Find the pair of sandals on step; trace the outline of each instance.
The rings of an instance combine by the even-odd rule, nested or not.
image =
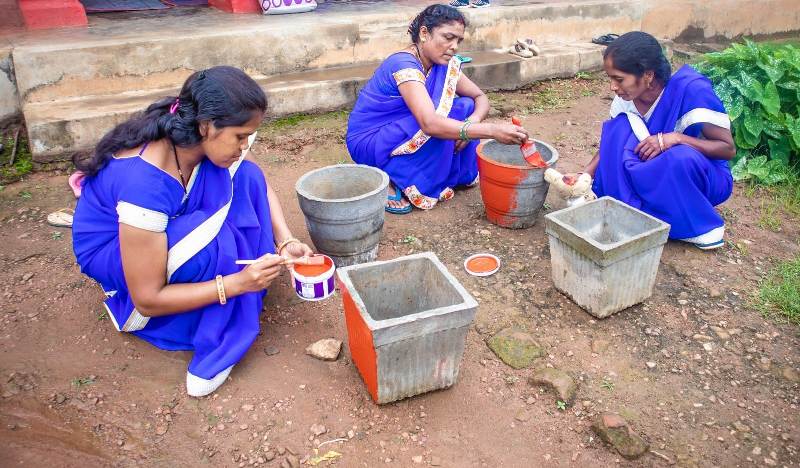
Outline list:
[[[540,50],[536,43],[530,38],[518,38],[513,46],[510,47],[508,51],[510,54],[518,56],[522,58],[531,58],[540,55]]]

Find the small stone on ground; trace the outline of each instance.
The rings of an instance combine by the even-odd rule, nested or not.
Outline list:
[[[629,427],[628,423],[620,415],[613,413],[605,412],[598,415],[592,425],[592,428],[602,440],[611,445],[624,457],[632,460],[641,456],[649,450],[649,444],[645,441]]]
[[[559,400],[564,402],[570,404],[574,401],[577,389],[577,383],[568,373],[554,368],[546,368],[535,372],[529,381],[533,385],[544,385],[549,387],[554,390]]]
[[[342,345],[342,341],[331,338],[325,338],[327,339],[322,339],[308,346],[305,350],[306,354],[321,360],[331,361],[335,361],[338,357],[340,353]]]
[[[516,328],[507,328],[502,330],[487,340],[487,344],[492,351],[505,363],[515,369],[521,369],[529,366],[537,359],[545,356],[544,350],[534,339],[531,335]]]

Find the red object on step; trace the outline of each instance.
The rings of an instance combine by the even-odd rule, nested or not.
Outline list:
[[[257,13],[261,14],[262,10],[258,0],[208,0],[209,6],[231,13]]]
[[[44,29],[64,27],[84,27],[88,25],[85,9],[79,0],[19,0],[19,9],[24,20],[25,24],[28,29]]]
[[[529,139],[528,141],[520,145],[520,148],[523,156],[527,163],[534,167],[543,168],[548,167],[548,165],[542,158],[533,139]],[[512,117],[512,122],[514,125],[521,126],[521,122],[519,118],[515,117]]]

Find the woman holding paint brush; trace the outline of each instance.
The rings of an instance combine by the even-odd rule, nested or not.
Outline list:
[[[736,153],[728,114],[708,79],[687,65],[672,74],[670,65],[656,39],[647,33],[635,31],[625,34],[611,43],[604,53],[604,69],[609,78],[611,90],[617,95],[611,105],[611,119],[603,124],[599,152],[584,170],[594,177],[593,191],[599,196],[610,196],[671,224],[670,238],[690,243],[703,250],[715,249],[723,245],[724,221],[714,207],[724,202],[732,194],[733,182],[728,162]]]
[[[453,198],[455,187],[476,185],[478,176],[476,147],[480,138],[493,138],[502,143],[518,145],[528,140],[528,133],[521,126],[482,122],[489,112],[489,99],[468,77],[461,73],[461,66],[465,59],[456,54],[464,36],[466,20],[458,10],[446,5],[431,5],[423,10],[409,25],[412,44],[388,57],[380,66],[360,94],[349,119],[346,142],[354,162],[379,168],[388,174],[392,182],[385,210],[398,215],[412,211],[412,205],[420,209],[432,209],[438,202]]]
[[[260,87],[242,71],[231,67],[214,67],[189,76],[177,97],[162,99],[106,134],[89,157],[75,159],[76,166],[86,174],[73,222],[73,246],[80,269],[103,287],[108,315],[118,330],[130,332],[164,350],[187,350],[194,352],[187,371],[186,389],[191,396],[207,395],[220,386],[259,334],[259,316],[266,287],[278,276],[285,262],[310,255],[312,250],[292,236],[276,195],[257,166],[244,158],[266,110],[266,98]],[[245,267],[235,265],[237,259],[261,259]]]

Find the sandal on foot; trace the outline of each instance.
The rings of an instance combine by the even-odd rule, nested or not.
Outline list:
[[[609,33],[609,34],[602,35],[597,37],[593,38],[591,42],[600,45],[608,46],[618,38],[620,38],[618,34]]]
[[[508,51],[510,54],[518,56],[525,59],[530,58],[534,56],[533,52],[524,47],[518,43],[516,43],[511,47],[510,47]]]
[[[55,227],[72,227],[73,221],[74,210],[70,209],[62,209],[48,214],[47,219],[48,224]]]
[[[522,47],[528,50],[535,56],[540,55],[540,49],[536,43],[530,38],[518,38],[516,43]]]
[[[410,203],[406,206],[401,208],[385,205],[385,211],[394,214],[398,214],[398,215],[410,213],[413,209]],[[393,185],[395,191],[394,195],[387,195],[387,201],[402,201],[403,197],[402,193],[396,185]]]

